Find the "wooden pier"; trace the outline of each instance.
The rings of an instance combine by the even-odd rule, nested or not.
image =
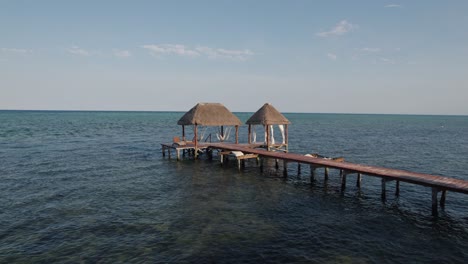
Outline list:
[[[331,168],[340,170],[341,182],[341,190],[344,191],[346,187],[346,180],[348,175],[353,174],[357,174],[356,186],[360,188],[361,184],[361,175],[373,176],[381,178],[382,190],[382,199],[386,200],[386,183],[392,181],[396,182],[395,195],[399,196],[399,190],[400,182],[404,182],[429,187],[432,189],[432,215],[438,216],[438,205],[443,208],[445,207],[446,193],[448,191],[468,194],[468,181],[441,176],[413,172],[402,170],[379,167],[345,162],[341,159],[337,160],[313,157],[300,154],[283,152],[269,151],[258,148],[261,145],[245,144],[213,143],[206,143],[198,145],[196,150],[191,146],[182,146],[178,147],[170,144],[162,144],[163,156],[167,150],[170,156],[170,149],[176,150],[178,159],[180,156],[180,151],[190,149],[196,151],[200,149],[210,151],[216,149],[225,155],[231,151],[241,152],[248,158],[260,158],[260,169],[263,170],[263,158],[270,158],[283,161],[283,174],[287,177],[287,163],[292,162],[300,164],[309,164],[311,167],[311,176],[314,177],[314,172],[316,168],[324,167],[326,171]],[[241,156],[237,156],[239,170],[241,162],[244,158]],[[439,201],[438,196],[439,191],[441,193]]]

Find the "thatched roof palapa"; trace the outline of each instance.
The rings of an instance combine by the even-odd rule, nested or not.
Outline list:
[[[266,103],[246,121],[246,124],[253,125],[261,124],[264,125],[285,125],[290,124],[290,121],[270,104],[271,103]]]
[[[238,117],[237,117],[231,112],[223,105],[219,103],[199,103],[191,109],[180,118],[177,124],[180,125],[191,125],[214,126],[238,126],[242,124]]]

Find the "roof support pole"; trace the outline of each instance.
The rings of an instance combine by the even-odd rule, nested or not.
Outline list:
[[[269,125],[265,125],[266,133],[266,137],[267,149],[269,152],[270,148],[270,136]]]
[[[182,140],[185,141],[186,141],[185,134],[185,127],[186,126],[182,125]]]
[[[236,132],[236,136],[235,143],[238,144],[239,143],[238,138],[239,134],[238,136],[239,128],[239,127],[237,124],[235,127]]]
[[[285,149],[286,147],[286,152],[288,152],[288,126],[289,125],[285,124],[285,142],[286,146]]]
[[[194,129],[195,145],[195,152],[194,154],[195,160],[198,156],[198,125],[196,124],[194,125]]]
[[[248,127],[248,143],[251,144],[251,124],[249,124]]]

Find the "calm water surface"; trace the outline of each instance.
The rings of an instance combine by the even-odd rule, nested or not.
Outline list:
[[[330,181],[324,182],[321,176],[312,185],[306,172],[299,176],[295,164],[289,166],[289,176],[286,180],[272,167],[261,173],[254,162],[249,162],[241,173],[233,164],[222,168],[217,161],[187,159],[179,162],[162,157],[160,143],[172,141],[172,136],[182,133],[176,123],[183,113],[157,112],[72,112],[0,111],[0,263],[7,263],[65,263],[296,263],[467,263],[468,256],[468,196],[449,192],[445,209],[438,218],[431,217],[431,190],[427,188],[402,183],[400,197],[393,197],[394,183],[389,183],[387,203],[380,202],[380,179],[364,176],[361,191],[353,185],[354,176],[350,176],[346,191],[342,196],[337,171],[331,171]],[[468,180],[468,117],[431,116],[306,114],[286,114],[292,123],[289,130],[291,151],[345,157],[348,161],[448,176]],[[241,138],[246,141],[247,127],[241,127]],[[244,122],[251,114],[237,113]],[[204,135],[217,132],[211,128]]]

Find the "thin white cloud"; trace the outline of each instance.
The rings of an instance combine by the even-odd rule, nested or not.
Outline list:
[[[0,48],[0,50],[2,53],[13,54],[28,54],[34,52],[30,49],[26,49],[10,48]]]
[[[128,50],[124,50],[114,49],[113,51],[113,55],[116,57],[123,58],[127,58],[132,56],[132,55]]]
[[[380,48],[376,48],[364,47],[366,48],[362,48],[361,51],[369,53],[376,53],[381,51],[381,49]]]
[[[399,4],[389,4],[384,6],[386,8],[400,8],[403,6]]]
[[[201,54],[205,55],[209,58],[213,59],[217,59],[219,58],[224,59],[235,60],[244,61],[251,57],[251,56],[255,54],[251,51],[247,49],[243,50],[231,50],[219,48],[218,49],[207,47],[197,47],[196,50]]]
[[[88,51],[83,49],[78,47],[79,46],[73,46],[65,50],[71,54],[81,56],[89,56],[92,54]]]
[[[395,64],[395,61],[393,59],[381,57],[380,59],[379,57],[379,60],[385,63],[390,64]]]
[[[162,44],[156,45],[144,45],[140,47],[148,50],[152,56],[159,57],[163,55],[174,55],[190,57],[206,57],[212,59],[224,59],[240,61],[244,61],[254,55],[254,53],[248,49],[240,50],[232,50],[220,48],[214,48],[203,46],[199,46],[195,48],[191,48],[187,46],[180,44]]]
[[[327,53],[327,57],[332,60],[337,60],[337,55],[333,53]]]
[[[150,53],[152,55],[158,57],[161,55],[168,54],[173,54],[181,56],[196,57],[200,55],[197,51],[190,49],[184,45],[178,44],[163,44],[159,45],[145,45],[141,46],[142,48],[147,49]]]
[[[316,34],[317,36],[321,37],[338,36],[343,35],[357,28],[358,26],[349,22],[345,20],[342,20],[334,27],[331,30],[327,31],[323,31]]]

